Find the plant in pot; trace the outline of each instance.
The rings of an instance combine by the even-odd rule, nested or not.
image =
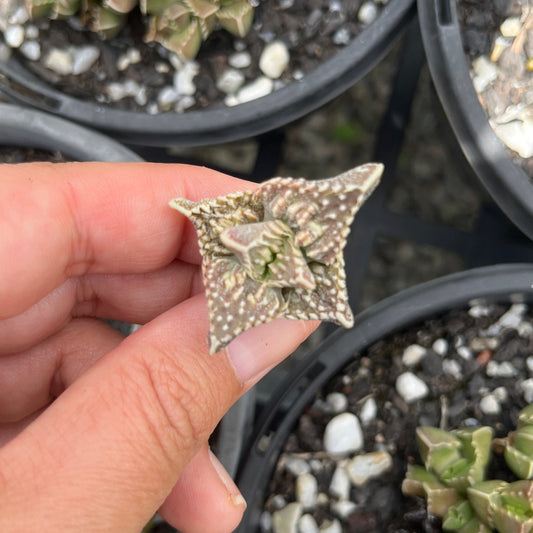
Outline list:
[[[427,426],[460,431],[463,439],[477,427],[491,426],[497,437],[503,438],[516,427],[520,411],[533,400],[530,372],[533,332],[531,311],[533,270],[530,264],[513,264],[480,268],[445,277],[414,287],[385,300],[357,315],[353,330],[335,332],[282,384],[262,411],[239,472],[238,483],[249,505],[239,532],[319,531],[324,532],[442,532],[442,519],[427,511],[426,502],[422,497],[406,497],[401,490],[408,466],[421,462],[415,436],[417,426]],[[487,479],[499,477],[490,466]],[[495,457],[496,469],[503,459]]]
[[[80,25],[78,19],[70,17],[65,21],[29,21],[20,5],[0,19],[6,45],[0,51],[0,79],[3,92],[11,98],[101,129],[126,142],[148,145],[199,145],[244,138],[276,128],[309,112],[341,93],[373,67],[392,45],[396,37],[414,12],[414,0],[325,1],[303,2],[299,0],[269,2],[188,0],[175,2],[142,2],[138,9],[134,3],[106,2],[102,4],[93,3],[90,19],[100,33],[114,34],[125,19],[123,11],[129,11],[126,24],[117,35],[103,41]],[[68,13],[78,11],[78,6],[68,2],[35,2],[29,4],[36,14],[52,10]],[[214,31],[202,45],[194,61],[190,61],[200,42],[218,23],[240,35],[244,34],[253,13],[254,19],[249,32],[242,37],[235,37],[228,32]],[[17,5],[17,0],[7,1],[1,5]],[[144,16],[150,20],[147,34]],[[144,43],[143,35],[154,42]]]
[[[472,167],[491,195],[511,220],[529,237],[533,238],[533,149],[531,129],[531,108],[533,85],[531,57],[533,53],[532,13],[530,4],[512,0],[508,2],[476,2],[448,0],[419,0],[418,11],[424,45],[434,83],[446,113],[464,152]]]

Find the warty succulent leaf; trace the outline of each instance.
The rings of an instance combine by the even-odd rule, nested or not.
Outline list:
[[[203,276],[209,310],[209,330],[208,341],[211,354],[219,351],[238,335],[250,328],[277,318],[332,321],[346,327],[353,325],[353,315],[349,306],[342,253],[356,212],[378,183],[383,170],[382,164],[366,164],[329,179],[313,181],[289,178],[274,178],[260,185],[255,191],[235,193],[222,197],[194,202],[179,198],[171,201],[170,205],[189,218],[197,230],[202,261]]]

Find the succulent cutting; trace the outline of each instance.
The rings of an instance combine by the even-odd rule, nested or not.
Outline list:
[[[184,61],[192,60],[197,54],[201,45],[218,25],[237,36],[242,37],[247,33],[251,26],[254,14],[254,9],[248,0],[139,0],[57,0],[26,0],[28,12],[33,19],[46,16],[50,18],[63,18],[79,14],[82,21],[88,24],[89,28],[104,38],[111,38],[117,35],[126,23],[128,14],[139,4],[142,14],[148,17],[148,29],[144,39],[148,42],[157,42],[176,54]]]
[[[379,182],[383,169],[383,165],[370,163],[348,171],[333,178],[313,181],[289,178],[274,178],[262,184],[254,192],[240,192],[196,203],[182,198],[171,200],[170,205],[190,219],[197,230],[202,261],[203,276],[209,310],[209,332],[208,341],[211,353],[217,352],[243,331],[276,318],[332,321],[345,327],[353,326],[353,315],[349,306],[345,278],[343,252],[353,219],[357,211]]]

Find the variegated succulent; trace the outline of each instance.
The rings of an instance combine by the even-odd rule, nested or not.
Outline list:
[[[222,197],[195,202],[180,198],[171,201],[170,205],[189,218],[197,230],[202,258],[203,278],[208,302],[209,320],[208,342],[211,354],[221,349],[244,330],[277,318],[329,320],[349,328],[353,323],[353,316],[349,306],[345,280],[343,252],[355,213],[377,185],[383,170],[382,164],[366,164],[329,179],[313,181],[289,178],[274,178],[262,184],[254,192],[241,192]]]
[[[503,439],[492,439],[492,429],[487,427],[447,432],[436,428],[421,427],[417,429],[417,438],[421,456],[425,466],[409,465],[402,487],[404,494],[426,498],[428,512],[443,518],[443,530],[464,533],[489,533],[495,530],[501,533],[533,533],[533,478],[533,404],[520,411],[518,429]],[[491,448],[504,454],[507,465],[521,479],[510,483],[502,480],[484,480],[485,470],[489,461]]]
[[[138,3],[143,14],[148,16],[148,28],[145,38],[147,42],[156,41],[186,61],[193,59],[197,54],[201,45],[218,25],[235,35],[241,37],[245,36],[251,26],[255,10],[248,0],[139,0],[67,0],[26,0],[28,12],[32,18],[47,16],[51,18],[65,18],[79,13],[83,21],[88,23],[90,29],[98,33],[104,38],[110,38],[118,34],[126,22],[128,13],[134,9]]]

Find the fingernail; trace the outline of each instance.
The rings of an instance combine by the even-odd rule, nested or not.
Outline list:
[[[237,375],[244,384],[248,385],[257,381],[267,372],[287,356],[294,351],[312,330],[312,326],[306,326],[300,321],[280,319],[251,329],[243,333],[230,343],[226,349],[227,354],[231,361]]]
[[[224,467],[209,448],[208,452],[210,460],[214,468],[222,482],[226,488],[231,499],[233,504],[236,506],[242,506],[245,510],[247,505],[245,500],[233,480]]]

